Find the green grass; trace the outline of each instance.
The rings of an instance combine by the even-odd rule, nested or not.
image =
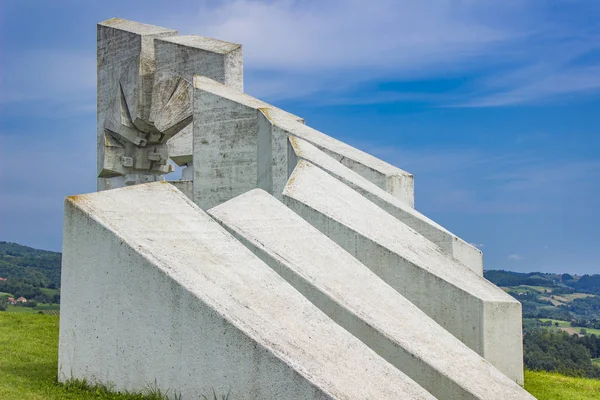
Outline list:
[[[19,305],[20,306],[9,305],[5,308],[7,312],[16,313],[37,314],[41,311],[58,311],[60,308],[59,304],[47,304],[41,303],[34,307],[26,307]]]
[[[558,322],[560,328],[573,328],[574,332],[579,333],[582,328],[581,327],[571,327],[571,326],[570,322],[566,321],[540,318],[541,322],[551,321],[554,327],[556,322]],[[599,336],[600,336],[600,331],[599,329],[587,328],[583,328],[584,329],[585,329],[587,334],[593,334]]]
[[[60,289],[59,289],[41,288],[40,289],[42,293],[47,295],[52,296],[56,294],[60,294]]]
[[[57,373],[58,317],[35,314],[0,312],[0,400],[61,400],[84,399],[125,400],[157,400],[167,398],[163,394],[156,390],[149,389],[145,395],[135,394],[120,394],[112,392],[110,387],[98,386],[90,386],[86,382],[72,381],[64,385],[56,382]]]
[[[10,305],[10,303],[6,308],[6,312],[10,313],[29,314],[34,314],[38,312],[33,308],[20,306],[18,306]]]
[[[11,293],[4,292],[0,292],[0,297],[13,297]]]
[[[600,380],[596,380],[581,378],[573,378],[554,373],[531,371],[525,371],[525,389],[539,400],[596,400],[600,399]]]
[[[540,318],[541,321],[544,322],[551,321],[553,325],[554,326],[555,326],[554,324],[558,322],[560,328],[561,327],[571,327],[570,322],[566,321],[549,319],[544,318]]]

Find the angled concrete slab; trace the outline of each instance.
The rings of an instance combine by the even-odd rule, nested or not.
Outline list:
[[[304,160],[300,160],[295,168],[283,193],[283,200],[285,204],[355,257],[439,324],[519,384],[523,384],[521,304],[503,291],[459,262],[421,235],[349,187],[316,166]]]
[[[456,259],[467,266],[479,275],[483,277],[483,258],[480,250],[461,239],[433,221],[379,187],[306,141],[290,135],[289,140],[297,159],[303,159],[319,167],[350,187],[434,243],[450,254]]]
[[[263,127],[259,119],[260,109],[272,106],[241,92],[235,90],[203,76],[194,76],[194,123],[193,130],[194,200],[202,209],[208,209],[258,186],[262,177],[259,177],[259,159],[267,159],[269,156],[258,150],[260,131]],[[296,121],[303,121],[300,117],[278,110]]]
[[[289,175],[281,168],[286,162],[288,149],[287,142],[288,135],[296,136],[314,144],[350,168],[389,192],[409,205],[413,206],[413,176],[370,155],[304,125],[302,119],[205,77],[195,76],[194,81],[194,152],[198,159],[194,163],[196,195],[194,200],[204,209],[210,208],[258,186],[278,196],[278,184],[282,188]],[[240,160],[234,166],[233,159]]]
[[[90,382],[113,383],[117,389],[140,390],[152,386],[180,394],[184,400],[212,393],[230,393],[231,398],[264,399],[434,399],[430,394],[330,319],[175,188],[168,183],[155,183],[66,198],[65,208],[59,352],[59,377],[61,381],[71,378],[86,379]]]
[[[284,135],[297,137],[314,145],[350,169],[406,204],[410,207],[414,207],[414,179],[413,175],[360,150],[305,125],[299,124],[292,118],[275,110],[264,109],[263,113],[273,127],[272,137],[278,138]]]
[[[440,400],[477,399],[534,399],[528,393],[434,321],[351,255],[268,193],[257,188],[222,204],[207,212],[321,310],[387,360],[409,376]]]

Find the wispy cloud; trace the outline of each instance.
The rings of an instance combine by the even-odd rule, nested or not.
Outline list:
[[[524,259],[524,256],[517,254],[511,254],[508,256],[508,260],[513,261],[520,261]]]
[[[489,107],[546,102],[574,95],[600,92],[598,41],[600,25],[590,11],[599,9],[595,2],[558,0],[551,6],[544,2],[528,0],[474,2],[470,1],[433,0],[412,1],[380,0],[373,2],[336,0],[324,3],[315,1],[262,1],[237,0],[218,3],[204,2],[195,13],[168,16],[169,22],[185,31],[204,34],[244,44],[245,57],[250,79],[249,93],[274,99],[310,97],[317,100],[325,92],[329,103],[346,103],[422,101],[443,106]],[[379,81],[403,81],[460,77],[471,74],[473,79],[447,96],[428,93],[387,93],[373,96],[373,90],[365,91],[360,86]]]
[[[303,100],[325,104],[362,104],[416,102],[438,106],[491,107],[556,101],[573,96],[588,96],[600,93],[600,24],[594,17],[600,9],[597,2],[586,0],[557,0],[551,4],[534,0],[492,0],[481,2],[470,0],[377,0],[369,2],[354,0],[334,0],[326,2],[311,0],[249,0],[201,1],[181,0],[176,7],[161,9],[159,2],[144,14],[145,21],[177,29],[184,33],[201,34],[244,44],[248,93],[271,100]],[[69,42],[56,40],[52,48],[23,46],[24,50],[2,61],[0,81],[0,104],[34,101],[54,109],[89,112],[93,105],[95,82],[95,53],[92,42],[85,48],[69,47]],[[456,79],[463,82],[441,93],[424,89],[384,92],[378,89],[378,83],[445,80]],[[37,107],[38,112],[48,107]]]

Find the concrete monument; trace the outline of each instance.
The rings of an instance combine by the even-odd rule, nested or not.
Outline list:
[[[113,18],[98,25],[98,193],[68,197],[65,203],[59,365],[59,380],[75,378],[115,385],[116,389],[141,390],[153,384],[189,400],[214,392],[230,394],[230,399],[533,399],[523,388],[521,304],[483,278],[483,259],[480,251],[414,209],[413,175],[311,128],[303,119],[243,93],[242,46],[199,36],[180,36],[173,30]],[[183,169],[181,179],[165,182],[175,163]]]

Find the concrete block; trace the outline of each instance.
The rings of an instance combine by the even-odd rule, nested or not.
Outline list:
[[[194,168],[194,200],[202,209],[208,209],[258,186],[259,180],[258,160],[263,156],[263,152],[258,150],[259,124],[260,109],[272,107],[266,103],[205,77],[195,75],[194,82],[193,164]],[[302,120],[299,117],[277,110],[296,120]]]
[[[155,66],[154,59],[154,39],[176,35],[178,31],[116,18],[112,18],[97,25],[97,72],[98,76],[97,99],[97,151],[98,189],[112,188],[111,178],[125,175],[126,171],[119,165],[121,157],[132,152],[135,146],[126,141],[122,141],[106,130],[107,120],[111,120],[116,126],[117,134],[121,125],[129,125],[134,126],[129,115],[120,115],[131,112],[135,115],[144,113],[143,109],[151,103],[148,94],[152,89],[152,79]],[[123,180],[118,178],[115,182]],[[119,145],[108,145],[111,143]]]
[[[229,393],[232,399],[434,399],[430,394],[329,318],[170,184],[154,183],[66,198],[65,208],[59,352],[59,379],[80,378],[92,382],[113,383],[116,389],[141,390],[149,385],[180,394],[184,400],[212,393]]]
[[[283,193],[283,200],[285,204],[355,257],[439,324],[517,383],[523,384],[521,304],[503,291],[459,262],[421,235],[355,191],[316,166],[300,159]]]
[[[347,252],[280,202],[263,190],[255,189],[211,209],[208,213],[308,299],[335,321],[439,399],[443,400],[466,399],[534,399],[528,393],[444,329]]]
[[[195,173],[195,201],[203,208],[207,209],[256,187],[260,187],[274,194],[280,193],[278,186],[283,187],[288,177],[285,165],[288,155],[287,136],[292,135],[312,143],[362,176],[386,190],[409,206],[414,205],[413,186],[413,176],[370,155],[306,126],[302,119],[205,77],[195,76],[194,81],[194,133]],[[240,160],[234,166],[233,159]]]
[[[119,19],[112,19],[98,24],[98,162],[99,190],[117,187],[129,181],[122,176],[140,176],[141,180],[132,183],[138,183],[157,179],[151,176],[167,174],[173,170],[168,164],[170,146],[166,143],[181,132],[179,139],[187,137],[190,141],[187,151],[191,149],[191,138],[182,131],[192,123],[192,92],[191,83],[194,72],[206,75],[238,90],[243,90],[243,70],[241,45],[198,36],[178,36],[176,31]],[[182,167],[189,161],[176,158]],[[106,142],[117,142],[121,146],[110,146]],[[133,163],[122,163],[123,158],[131,159]]]
[[[173,75],[181,77],[187,81],[192,82],[194,74],[202,75],[228,86],[237,91],[243,92],[243,58],[241,45],[210,38],[194,35],[182,35],[178,36],[168,37],[155,41],[157,64],[157,72],[166,76]]]
[[[479,275],[483,277],[483,258],[480,250],[461,239],[433,221],[363,177],[345,166],[311,144],[299,138],[290,136],[289,140],[292,148],[297,158],[305,160],[317,166],[359,193],[440,247]],[[291,159],[290,165],[293,161],[295,167],[295,160]]]
[[[390,194],[410,207],[414,207],[414,176],[371,155],[333,138],[303,124],[299,124],[292,118],[275,110],[264,109],[264,114],[273,126],[290,136],[298,137],[312,144],[342,164]]]

